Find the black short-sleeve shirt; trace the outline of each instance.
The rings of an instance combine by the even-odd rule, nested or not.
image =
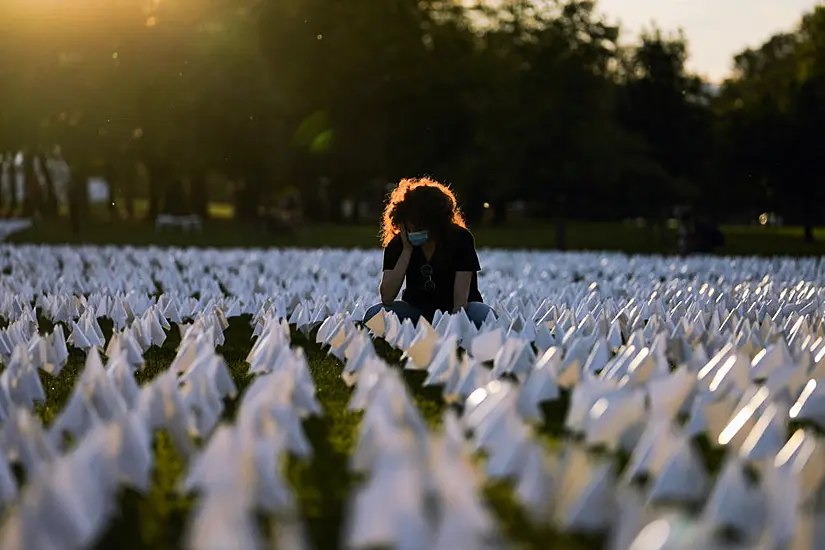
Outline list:
[[[401,298],[420,310],[429,318],[437,309],[447,313],[452,310],[454,286],[456,272],[466,271],[473,272],[468,302],[483,302],[478,286],[477,272],[481,270],[472,233],[465,228],[455,227],[446,242],[438,244],[431,260],[427,261],[421,247],[414,247],[406,274],[404,291]],[[393,270],[403,250],[403,244],[400,236],[396,236],[384,249],[383,270]],[[424,265],[429,265],[433,271],[431,277],[435,287],[431,290],[426,290],[425,283],[430,279],[421,272]]]

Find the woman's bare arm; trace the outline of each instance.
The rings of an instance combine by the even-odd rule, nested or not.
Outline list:
[[[406,276],[406,272],[408,268],[412,252],[412,247],[407,239],[406,234],[402,233],[403,250],[394,268],[390,270],[383,271],[380,284],[379,291],[383,305],[392,305],[399,293]]]
[[[459,271],[455,274],[453,305],[453,313],[457,312],[467,306],[469,297],[470,289],[472,281],[473,272],[469,271]]]

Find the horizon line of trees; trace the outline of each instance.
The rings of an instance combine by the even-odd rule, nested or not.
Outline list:
[[[734,57],[732,76],[716,88],[684,67],[689,50],[683,35],[651,29],[632,46],[619,46],[620,29],[599,16],[594,2],[575,0],[505,0],[495,3],[439,0],[122,0],[118,2],[37,3],[11,0],[0,5],[0,151],[25,151],[27,181],[44,182],[48,170],[35,169],[58,148],[70,169],[69,202],[73,212],[88,209],[85,182],[93,175],[105,176],[118,200],[148,197],[150,217],[162,210],[190,210],[206,215],[206,204],[217,196],[231,198],[240,223],[256,219],[262,207],[291,192],[300,196],[307,220],[335,219],[338,209],[318,206],[348,200],[380,202],[390,181],[427,174],[454,186],[470,221],[481,219],[485,203],[492,205],[498,224],[505,221],[506,204],[519,200],[533,206],[533,215],[557,220],[643,218],[665,221],[676,205],[687,204],[703,216],[726,222],[754,220],[760,212],[776,212],[788,222],[805,226],[806,239],[813,240],[813,227],[822,222],[823,186],[819,181],[820,130],[825,124],[825,8],[819,6],[802,16],[798,26]],[[53,191],[31,194],[23,208],[54,216]]]

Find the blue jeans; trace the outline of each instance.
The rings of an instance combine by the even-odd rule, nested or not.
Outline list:
[[[368,321],[382,310],[391,311],[396,314],[402,322],[406,319],[411,319],[415,324],[423,314],[419,309],[405,301],[397,300],[390,306],[386,306],[382,304],[376,304],[367,309],[364,318],[364,322]],[[479,328],[493,309],[489,306],[480,302],[469,302],[465,309],[468,318]]]

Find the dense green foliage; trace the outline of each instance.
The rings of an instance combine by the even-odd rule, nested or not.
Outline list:
[[[600,17],[593,2],[576,0],[511,0],[494,3],[433,0],[151,0],[52,2],[11,0],[0,5],[0,31],[5,49],[0,67],[0,150],[49,151],[58,144],[75,177],[102,172],[115,184],[118,198],[149,197],[151,215],[160,209],[204,211],[208,196],[234,200],[236,217],[245,221],[280,193],[299,192],[310,218],[333,219],[339,209],[322,207],[346,198],[379,202],[389,181],[425,173],[454,184],[471,219],[480,217],[487,202],[502,220],[505,203],[523,199],[537,215],[552,218],[666,218],[675,204],[688,203],[722,221],[753,220],[758,213],[771,210],[810,228],[821,221],[821,186],[815,185],[819,129],[825,120],[825,7],[804,16],[798,27],[736,57],[731,79],[714,88],[684,68],[689,48],[681,36],[651,31],[631,47],[619,47],[620,30]]]

